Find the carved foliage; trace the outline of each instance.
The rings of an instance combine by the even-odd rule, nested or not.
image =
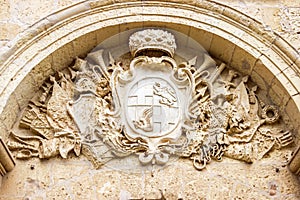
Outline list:
[[[227,69],[224,63],[212,70],[205,61],[199,66],[195,66],[196,57],[189,61],[182,63],[177,63],[175,59],[168,56],[149,57],[141,55],[131,59],[129,67],[116,62],[109,53],[109,66],[104,65],[103,50],[99,50],[89,54],[85,60],[77,59],[74,66],[52,76],[43,85],[40,93],[36,95],[25,110],[20,122],[20,126],[31,130],[32,134],[28,135],[19,135],[12,133],[8,145],[10,149],[16,150],[18,158],[26,158],[33,157],[48,158],[59,155],[65,159],[72,150],[78,157],[81,151],[97,168],[113,159],[133,155],[137,156],[141,164],[165,164],[173,156],[177,156],[191,159],[196,169],[202,170],[212,160],[221,161],[223,156],[229,157],[251,163],[262,158],[273,149],[279,149],[293,143],[293,135],[288,131],[284,131],[279,122],[279,114],[276,106],[264,103],[256,94],[259,89],[250,81],[248,76],[243,76],[231,69]],[[275,129],[272,124],[280,124]],[[135,52],[140,46],[134,46]],[[171,48],[177,47],[172,43]],[[159,50],[158,43],[155,50]],[[154,44],[152,39],[150,46]],[[146,43],[141,47],[147,47]],[[162,44],[167,45],[168,41]]]

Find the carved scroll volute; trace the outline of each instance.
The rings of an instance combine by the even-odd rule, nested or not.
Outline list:
[[[292,133],[285,130],[280,119],[278,110],[275,105],[267,105],[257,95],[258,88],[251,80],[249,76],[243,76],[222,62],[218,67],[211,58],[196,66],[198,56],[179,64],[174,57],[176,46],[175,37],[167,31],[148,29],[133,34],[129,39],[129,48],[133,57],[128,53],[115,60],[112,53],[101,50],[90,52],[85,60],[77,59],[72,69],[66,69],[49,78],[43,85],[40,92],[36,95],[26,109],[20,123],[22,127],[31,130],[32,135],[19,135],[12,132],[11,139],[8,143],[9,148],[15,151],[18,158],[27,158],[31,157],[48,158],[60,155],[63,158],[67,158],[69,153],[73,151],[78,156],[82,152],[97,168],[109,161],[134,154],[142,165],[153,164],[165,165],[173,155],[191,159],[196,169],[201,170],[213,160],[221,161],[224,156],[251,163],[261,159],[270,151],[288,146],[294,142]],[[292,171],[298,171],[297,156],[290,163]],[[204,57],[208,57],[208,53],[202,52]],[[108,54],[108,58],[102,58]],[[108,60],[109,64],[103,61]]]
[[[124,132],[127,138],[132,141],[143,140],[147,149],[146,154],[139,155],[140,161],[144,164],[154,160],[158,163],[166,163],[169,157],[167,154],[160,152],[159,147],[169,140],[176,140],[180,137],[182,124],[186,119],[184,119],[185,113],[188,109],[187,104],[187,100],[190,95],[191,81],[188,81],[189,76],[186,75],[183,80],[173,76],[178,73],[177,63],[170,57],[162,57],[158,58],[154,57],[141,56],[136,58],[131,62],[129,72],[121,71],[117,72],[118,78],[112,77],[114,84],[113,88],[116,88],[115,99],[116,103],[120,103],[122,124],[124,124]],[[125,99],[120,99],[121,96]]]

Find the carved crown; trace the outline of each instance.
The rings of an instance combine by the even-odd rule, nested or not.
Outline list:
[[[148,50],[160,51],[166,53],[171,57],[173,57],[176,48],[175,37],[170,33],[166,31],[161,30],[149,29],[145,29],[147,30],[139,31],[131,35],[129,39],[129,46],[132,56],[136,56],[141,52]]]

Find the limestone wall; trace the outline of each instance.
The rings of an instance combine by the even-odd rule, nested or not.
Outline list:
[[[5,51],[5,46],[8,45],[9,47],[9,42],[17,37],[17,35],[31,26],[39,20],[56,11],[74,3],[79,2],[75,0],[65,1],[54,1],[32,0],[18,1],[2,0],[0,7],[1,10],[0,15],[0,28],[1,26],[0,35],[0,46],[4,48],[2,51]]]
[[[261,161],[249,164],[226,157],[222,162],[211,162],[204,171],[197,171],[188,159],[182,159],[171,162],[162,167],[158,166],[146,170],[134,169],[120,169],[113,166],[103,166],[97,169],[83,156],[77,157],[71,153],[69,159],[54,158],[41,160],[35,157],[29,160],[17,160],[14,170],[3,177],[0,193],[0,200],[21,199],[145,199],[292,199],[300,199],[299,178],[290,172],[287,166],[287,162],[291,157],[291,149],[286,149],[281,152],[270,153]],[[16,117],[27,104],[29,100],[46,78],[56,70],[60,70],[70,64],[76,56],[84,57],[88,51],[112,33],[118,33],[120,28],[113,27],[107,30],[92,32],[79,38],[71,43],[67,43],[59,49],[54,47],[54,53],[40,62],[22,82],[13,95],[11,109],[17,109]],[[223,1],[218,2],[243,12],[263,23],[265,32],[271,32],[275,31],[293,44],[296,49],[300,50],[300,7],[300,1],[287,0],[283,1],[276,0],[256,1]],[[22,37],[22,32],[26,30],[39,20],[54,12],[79,1],[71,1],[3,0],[0,6],[0,54],[10,48],[13,43]],[[211,46],[211,52],[218,53],[220,49],[224,51],[234,47],[215,36],[214,42],[201,39],[204,45]],[[253,60],[256,72],[251,74],[258,81],[263,79],[259,76],[254,76],[262,70],[266,70],[265,74],[269,73],[262,64]],[[1,130],[9,131],[7,127],[2,129],[6,122],[11,124],[15,123],[15,118],[9,119],[10,110],[6,109],[7,118],[2,118]],[[281,110],[291,117],[299,115],[299,113],[292,113],[294,105],[286,109],[283,104]],[[287,104],[292,97],[280,98],[287,93],[279,91],[278,103],[284,102]],[[191,30],[181,26],[174,29],[184,32]],[[272,84],[274,77],[266,77],[261,76],[271,81],[265,83]],[[201,1],[190,1],[190,4],[197,4]],[[282,88],[279,83],[273,88]],[[132,28],[129,24],[122,29]],[[297,124],[298,119],[291,122]],[[41,45],[47,43],[41,40]],[[222,43],[226,47],[219,47]],[[299,94],[295,93],[295,97],[299,97]],[[297,143],[292,148],[296,149]],[[116,1],[106,1],[111,3]],[[64,55],[60,60],[60,55]],[[19,90],[22,95],[18,95]],[[26,95],[27,90],[30,94]]]
[[[262,1],[252,0],[248,0],[244,1],[240,0],[231,0],[219,1],[215,1],[241,11],[259,21],[263,23],[266,31],[276,32],[294,45],[296,49],[300,50],[300,24],[299,20],[300,12],[299,10],[300,0],[267,0]],[[0,53],[6,50],[6,46],[10,46],[10,41],[16,38],[18,34],[25,30],[39,20],[48,15],[75,3],[80,2],[80,0],[57,0],[53,1],[33,0],[2,0],[0,7],[1,12],[0,15]]]

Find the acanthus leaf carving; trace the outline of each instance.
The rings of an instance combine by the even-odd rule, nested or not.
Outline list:
[[[224,156],[250,163],[260,160],[268,153],[275,149],[283,148],[292,144],[294,140],[292,133],[281,128],[276,129],[271,125],[276,124],[280,127],[278,110],[275,105],[266,104],[257,96],[258,87],[252,83],[249,76],[243,76],[223,63],[212,69],[210,61],[204,61],[201,66],[196,66],[197,56],[188,61],[179,63],[173,58],[176,46],[174,37],[166,38],[170,35],[166,33],[159,36],[161,31],[151,29],[131,36],[130,41],[133,57],[124,63],[131,63],[127,66],[113,58],[112,54],[107,52],[109,65],[105,65],[104,50],[100,49],[89,54],[85,60],[77,58],[74,66],[52,76],[43,85],[40,93],[36,95],[25,110],[20,122],[20,127],[31,129],[32,135],[19,135],[13,132],[8,145],[11,150],[16,150],[18,158],[27,158],[31,157],[48,158],[59,155],[63,158],[67,158],[69,153],[73,151],[76,156],[83,154],[98,168],[102,165],[113,160],[135,156],[142,165],[155,164],[164,165],[173,157],[177,156],[191,159],[196,169],[203,170],[212,160],[221,161]],[[147,38],[154,35],[156,39],[148,40]],[[143,44],[149,40],[150,44]]]

